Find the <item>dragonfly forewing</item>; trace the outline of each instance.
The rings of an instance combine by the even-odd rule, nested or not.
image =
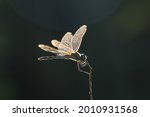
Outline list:
[[[83,37],[87,29],[87,27],[88,26],[84,25],[80,27],[75,33],[72,39],[72,49],[76,52],[79,50]]]

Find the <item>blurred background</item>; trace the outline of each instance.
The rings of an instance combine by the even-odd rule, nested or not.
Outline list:
[[[70,99],[85,100],[89,99],[88,90],[88,77],[86,74],[80,73],[77,69],[76,63],[72,61],[61,60],[45,61],[38,61],[37,58],[41,56],[50,55],[54,55],[43,51],[37,47],[39,43],[50,45],[51,39],[56,39],[60,40],[65,33],[69,31],[73,33],[82,25],[87,24],[88,28],[79,51],[87,55],[93,69],[93,89],[94,99],[98,100],[113,99],[150,99],[150,41],[150,0],[60,0],[4,0],[0,0],[0,99],[64,99]]]

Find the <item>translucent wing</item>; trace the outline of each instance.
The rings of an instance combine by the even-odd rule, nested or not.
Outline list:
[[[58,48],[61,42],[57,40],[52,40],[51,43],[54,47]]]
[[[76,53],[79,49],[82,41],[82,39],[87,29],[87,27],[88,26],[84,25],[80,27],[75,33],[72,39],[72,48]]]
[[[68,55],[72,55],[70,54],[75,53],[72,48],[72,39],[73,35],[69,32],[67,32],[63,37],[58,47],[58,51],[62,51],[62,50],[66,52],[67,54]],[[55,44],[54,44],[55,46],[57,45]]]
[[[43,44],[39,44],[38,47],[45,51],[53,53],[58,55],[58,54],[63,56],[64,55],[64,51],[58,51],[58,50],[54,48]]]
[[[62,44],[63,45],[71,49],[72,49],[72,38],[73,36],[71,32],[67,32],[63,37],[61,41],[61,45],[59,47],[60,49]]]

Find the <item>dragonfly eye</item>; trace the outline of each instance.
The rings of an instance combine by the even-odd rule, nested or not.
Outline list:
[[[81,60],[85,61],[87,58],[87,56],[83,54],[82,53],[80,57],[81,59]]]

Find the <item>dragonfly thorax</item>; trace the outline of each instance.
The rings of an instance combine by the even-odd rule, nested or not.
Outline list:
[[[71,55],[71,57],[72,59],[80,63],[82,63],[86,62],[87,58],[88,57],[84,54],[82,54],[78,52],[74,53]]]

